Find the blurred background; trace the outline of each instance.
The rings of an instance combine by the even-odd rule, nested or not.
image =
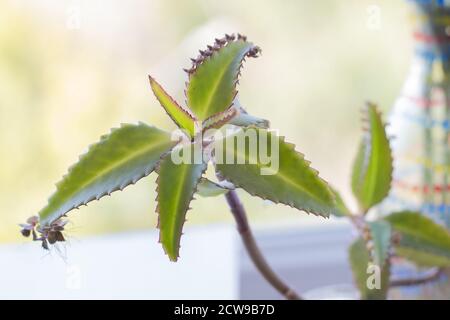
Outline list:
[[[350,194],[349,173],[360,134],[360,108],[367,99],[378,103],[383,111],[388,111],[400,89],[408,68],[411,45],[406,4],[402,1],[379,0],[275,1],[212,1],[134,0],[130,1],[78,0],[46,0],[38,1],[4,0],[0,3],[0,151],[0,242],[28,242],[20,236],[18,224],[39,211],[54,190],[54,185],[89,144],[120,123],[143,121],[170,130],[173,125],[150,92],[147,75],[151,74],[163,84],[174,97],[184,103],[183,89],[186,76],[182,69],[190,65],[189,58],[225,33],[241,32],[263,49],[261,58],[247,60],[239,88],[241,101],[250,113],[271,120],[272,127],[279,130],[305,154],[322,176],[342,191],[344,198],[354,204]],[[153,230],[156,224],[155,203],[155,175],[151,175],[123,192],[72,213],[67,236],[74,241],[86,236],[132,230]],[[252,222],[255,226],[275,228],[287,225],[310,225],[325,227],[336,222],[306,215],[282,205],[274,205],[248,196],[242,191],[242,196]],[[188,213],[188,228],[210,223],[233,225],[223,198],[209,199],[201,198],[193,202],[193,210]]]

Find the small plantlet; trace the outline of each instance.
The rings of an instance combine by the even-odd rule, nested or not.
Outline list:
[[[25,224],[20,224],[21,228],[21,232],[24,237],[29,237],[32,233],[33,237],[33,241],[34,240],[37,238],[35,228],[39,221],[39,219],[37,216],[33,216],[29,218],[28,218]]]

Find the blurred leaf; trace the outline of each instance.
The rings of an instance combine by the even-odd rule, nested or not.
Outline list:
[[[242,39],[232,41],[220,40],[221,43],[216,43],[213,49],[209,49],[201,54],[196,60],[190,74],[186,92],[188,105],[200,121],[209,117],[230,107],[237,93],[236,86],[241,66],[243,61],[246,56],[255,56],[258,50],[253,44]]]
[[[341,196],[338,191],[334,188],[330,186],[330,188],[334,195],[336,204],[336,210],[333,211],[333,214],[338,217],[350,216],[352,215],[350,210],[348,209],[343,200]]]
[[[377,221],[373,221],[368,223],[370,230],[371,238],[373,242],[373,260],[376,265],[383,267],[385,263],[388,258],[389,249],[391,244],[391,228],[390,224],[382,220]]]
[[[57,190],[48,201],[48,205],[39,212],[41,225],[48,225],[71,210],[115,191],[120,190],[146,176],[152,172],[163,154],[169,151],[177,142],[171,140],[170,134],[156,128],[141,123],[137,125],[124,124],[119,128],[111,130],[110,134],[101,137],[100,141],[90,147],[87,153],[81,156],[78,162],[70,168],[68,172],[57,185]]]
[[[267,129],[270,127],[270,123],[268,120],[256,117],[251,115],[247,113],[238,113],[238,115],[232,119],[229,123],[237,126],[245,127],[249,126],[253,126],[265,129]]]
[[[294,145],[285,142],[283,137],[279,137],[272,133],[263,129],[253,128],[247,128],[216,142],[215,148],[216,156],[216,168],[220,176],[232,182],[236,187],[240,187],[253,195],[278,203],[282,203],[310,213],[327,217],[335,210],[333,195],[325,181],[318,177],[318,172],[310,167],[310,162],[305,160],[303,154],[296,152]],[[262,155],[270,154],[270,158],[262,159]]]
[[[197,194],[198,194],[203,197],[214,197],[220,195],[226,194],[229,191],[234,189],[234,186],[231,185],[233,184],[221,182],[216,183],[206,178],[201,178],[200,182],[198,185],[197,190]]]
[[[422,214],[415,212],[404,211],[389,215],[385,218],[391,225],[394,231],[398,232],[400,236],[399,242],[395,245],[396,253],[420,265],[427,266],[450,266],[450,234],[447,229]]]
[[[256,117],[246,112],[246,111],[241,105],[238,99],[236,98],[235,98],[233,107],[237,109],[237,115],[228,123],[238,126],[246,127],[249,126],[253,126],[265,129],[267,129],[270,127],[270,123],[268,120]]]
[[[380,113],[375,105],[369,103],[364,110],[364,119],[368,127],[359,149],[353,168],[352,179],[352,190],[358,201],[361,209],[365,212],[373,206],[383,200],[387,195],[390,189],[392,173],[392,159],[389,141],[386,135],[384,123],[382,121]]]
[[[390,269],[389,263],[386,263],[379,273],[373,271],[379,267],[370,264],[370,254],[363,239],[359,238],[350,245],[349,252],[349,259],[355,283],[360,292],[362,300],[384,300],[386,297],[389,285]],[[372,285],[377,284],[379,285],[378,289]],[[377,275],[380,276],[378,280],[376,279]]]
[[[177,152],[181,157],[186,156],[186,153],[190,152],[192,156],[185,159],[191,159],[182,163],[175,163],[171,154],[165,157],[161,162],[158,169],[157,188],[157,199],[158,227],[160,230],[160,241],[166,253],[172,261],[176,261],[179,256],[180,241],[186,214],[201,177],[206,168],[206,164],[202,162],[196,164],[193,159],[194,153],[198,152],[198,148],[194,144],[183,147],[182,149],[175,148],[172,153]]]
[[[162,87],[155,79],[149,76],[150,83],[154,94],[166,112],[179,128],[186,130],[190,137],[194,137],[195,133],[195,118],[190,113],[190,112],[182,108]]]

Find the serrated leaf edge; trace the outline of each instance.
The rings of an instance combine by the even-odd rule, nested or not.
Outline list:
[[[159,180],[160,176],[159,172],[161,160],[157,166],[155,170],[158,175],[156,181],[156,196],[155,201],[157,205],[155,211],[157,215],[157,223],[156,228],[159,229],[159,234],[158,243],[162,244],[161,239],[160,219],[159,202]],[[179,254],[181,246],[181,238],[184,233],[182,232],[184,225],[187,220],[186,216],[188,211],[192,209],[189,205],[184,214],[184,220],[180,228],[181,230],[180,238],[178,239],[177,248],[177,256],[173,261],[172,259],[163,245],[161,245],[165,254],[168,256],[171,261],[176,262],[180,256]],[[197,188],[199,183],[207,169],[207,164],[203,163],[202,173],[194,186],[193,191],[190,197],[189,204],[194,200],[196,200],[195,195],[198,191]],[[170,156],[167,153],[166,156]]]
[[[138,176],[131,180],[126,182],[119,186],[92,197],[85,201],[77,205],[72,206],[72,207],[63,213],[49,221],[42,223],[40,218],[40,226],[48,226],[59,219],[66,216],[71,211],[87,205],[91,202],[95,200],[97,201],[106,196],[109,196],[116,191],[121,191],[130,185],[134,185],[138,181],[147,176],[154,171],[158,164],[161,160],[166,154],[170,153],[171,149],[170,150],[162,154],[159,159],[156,165],[152,168],[147,169],[143,174]],[[78,156],[78,161],[73,164],[67,169],[67,173],[63,175],[61,179],[55,184],[56,188],[52,195],[48,199],[47,204],[48,206],[52,197],[59,191],[61,183],[64,181],[67,176],[71,173],[73,169],[84,157],[88,155],[92,148],[104,143],[107,138],[114,132],[120,129],[128,126],[132,126],[134,124],[121,123],[119,127],[111,128],[109,133],[101,136],[98,142],[89,145],[86,152]],[[138,125],[144,125],[150,128],[154,128],[162,131],[162,130],[154,126],[146,124],[140,121],[139,120]]]
[[[189,80],[195,75],[198,68],[201,65],[206,61],[211,60],[214,55],[219,51],[230,43],[234,42],[239,41],[247,42],[252,44],[247,50],[244,54],[239,64],[234,81],[233,96],[233,101],[238,93],[237,86],[239,83],[239,78],[241,74],[241,70],[243,67],[243,62],[245,62],[247,57],[257,58],[262,51],[260,47],[254,45],[250,42],[247,41],[247,37],[238,33],[236,37],[234,34],[229,35],[227,34],[221,39],[216,38],[213,46],[208,45],[206,50],[199,50],[199,55],[195,58],[191,58],[192,66],[188,69],[183,69],[188,75]],[[187,89],[189,84],[188,80],[185,84],[185,88],[184,92],[186,100],[184,104],[189,105],[187,99]]]
[[[370,159],[371,149],[373,148],[371,130],[371,124],[370,120],[369,109],[372,108],[380,120],[383,127],[386,128],[387,124],[383,120],[382,113],[376,104],[369,101],[367,101],[364,108],[361,108],[361,114],[362,130],[364,134],[363,138],[364,166],[363,171],[360,175],[359,186],[362,182],[367,173],[367,171]],[[391,149],[390,137],[386,133],[386,138],[388,142],[389,149],[391,150],[390,155],[390,160],[393,165],[392,147]],[[391,169],[390,179],[392,184],[393,171]],[[389,192],[385,195],[386,197]]]
[[[159,82],[157,82],[155,78],[154,78],[150,75],[148,75],[151,86],[152,81],[156,83],[164,92],[167,96],[179,110],[185,114],[194,121],[194,125],[196,121],[198,121],[193,112],[188,108],[183,107],[169,94],[167,92],[162,86]],[[176,125],[181,129],[180,125],[168,111],[155,94],[155,96],[158,102],[164,110],[166,113]]]
[[[269,199],[265,196],[257,192],[253,192],[243,187],[237,180],[229,178],[224,176],[220,169],[216,167],[216,171],[219,177],[226,179],[235,185],[236,188],[241,188],[251,195],[258,197],[264,200],[269,200],[277,204],[283,204],[301,211],[303,211],[308,214],[311,214],[325,218],[329,218],[332,213],[332,208],[328,214],[328,215],[316,213],[310,208],[300,208],[295,206],[293,202],[287,203],[282,202],[278,199]],[[335,195],[331,191],[330,187],[327,181],[320,177],[318,170],[310,166],[311,162],[305,158],[304,154],[296,150],[295,144],[285,141],[285,136],[276,136],[290,149],[295,152],[297,156],[298,156],[304,161],[306,165],[317,178],[324,183],[326,188],[328,188],[331,197],[333,202],[335,202]]]
[[[216,128],[217,129],[228,123],[239,114],[238,109],[234,108],[233,103],[229,108],[224,111],[215,114],[209,117],[202,122],[202,132],[204,132],[210,129]]]

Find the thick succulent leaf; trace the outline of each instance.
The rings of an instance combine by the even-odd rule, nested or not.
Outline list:
[[[48,205],[39,212],[41,226],[49,225],[71,210],[120,189],[120,190],[144,177],[152,172],[163,154],[167,153],[177,142],[171,140],[171,135],[154,127],[141,123],[137,125],[123,124],[120,128],[112,129],[110,134],[103,136],[99,142],[91,146],[86,154],[82,155],[77,163],[71,167],[69,171],[57,185],[57,190],[48,201]]]
[[[149,78],[152,90],[157,99],[170,117],[176,124],[180,128],[186,131],[191,138],[195,136],[195,117],[187,110],[183,108],[168,94],[156,80],[149,75]]]
[[[198,194],[203,197],[213,197],[225,194],[230,191],[234,189],[234,186],[232,184],[225,181],[218,182],[214,182],[206,178],[201,178],[200,182],[198,185],[197,190],[197,194]]]
[[[350,215],[352,215],[350,210],[348,209],[343,200],[341,196],[338,191],[334,188],[330,186],[330,188],[334,195],[336,204],[336,210],[333,211],[333,214],[338,217],[352,216]]]
[[[385,218],[391,225],[394,231],[399,232],[399,239],[395,245],[395,250],[396,254],[404,257],[420,265],[427,266],[450,266],[450,234],[448,230],[422,214],[414,212],[404,211],[389,215]]]
[[[179,254],[180,240],[187,210],[195,192],[198,184],[203,173],[206,169],[206,164],[201,161],[196,164],[190,156],[191,161],[187,161],[183,164],[173,160],[172,153],[176,153],[182,157],[189,151],[193,155],[198,149],[193,144],[184,147],[180,149],[176,148],[162,160],[158,168],[157,189],[157,199],[158,227],[160,230],[160,241],[166,253],[172,261],[177,261]]]
[[[242,36],[235,40],[233,36],[218,40],[214,46],[201,53],[199,57],[193,60],[193,66],[189,71],[189,79],[186,90],[187,102],[189,106],[199,120],[203,120],[230,107],[237,92],[236,87],[241,66],[243,61],[246,56],[254,57],[259,52],[259,48],[248,42]]]
[[[392,157],[389,142],[381,116],[375,105],[369,103],[363,111],[365,121],[367,126],[364,137],[362,141],[353,167],[352,182],[352,190],[358,201],[361,209],[365,212],[373,206],[383,200],[387,195],[390,189],[392,173]]]
[[[360,292],[361,298],[363,300],[381,300],[386,299],[389,284],[390,266],[388,262],[386,262],[383,268],[379,269],[379,288],[372,285],[377,284],[374,279],[378,275],[370,267],[370,254],[363,239],[359,238],[350,245],[349,252],[349,259],[355,283]]]
[[[215,152],[216,169],[220,176],[253,195],[278,203],[282,203],[310,213],[327,217],[336,210],[333,195],[325,181],[318,177],[317,171],[311,168],[309,163],[302,154],[295,151],[295,146],[285,142],[283,138],[263,129],[253,128],[246,128],[226,137],[222,140],[216,141]]]
[[[383,220],[368,222],[370,231],[372,244],[373,244],[372,257],[375,264],[381,267],[383,267],[387,260],[391,243],[391,227],[389,223]]]

